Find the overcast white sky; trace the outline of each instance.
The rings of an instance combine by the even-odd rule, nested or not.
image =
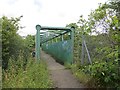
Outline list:
[[[90,12],[92,10],[96,9],[98,7],[98,3],[103,3],[108,0],[0,0],[0,17],[2,17],[4,15],[8,17],[18,17],[22,15],[23,15],[23,17],[20,22],[21,25],[26,27],[23,29],[19,30],[19,34],[22,36],[25,36],[29,34],[35,34],[36,32],[35,26],[38,24],[42,25],[43,26],[52,26],[65,27],[67,23],[68,24],[71,23],[75,23],[79,20],[79,16],[82,15],[85,17],[83,18],[87,18],[87,16]]]

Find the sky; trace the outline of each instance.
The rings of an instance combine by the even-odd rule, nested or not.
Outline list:
[[[109,0],[0,0],[0,17],[4,16],[2,15],[9,17],[20,17],[22,15],[24,16],[21,18],[20,25],[24,27],[25,25],[25,28],[21,29],[18,31],[19,35],[24,36],[29,35],[27,34],[35,35],[36,31],[35,26],[38,24],[42,26],[51,26],[60,27],[64,27],[68,24],[71,23],[75,23],[79,20],[79,16],[82,15],[83,15],[84,18],[87,19],[87,17],[90,13],[90,12],[98,7],[98,3],[104,3]]]

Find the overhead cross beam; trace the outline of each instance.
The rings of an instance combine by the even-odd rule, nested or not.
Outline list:
[[[41,27],[41,30],[65,30],[63,31],[67,30],[65,31],[71,31],[71,28],[63,27],[52,27],[42,26],[42,27],[39,25],[37,26]]]

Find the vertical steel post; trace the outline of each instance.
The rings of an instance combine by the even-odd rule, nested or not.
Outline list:
[[[73,27],[71,27],[71,31],[70,34],[71,34],[72,46],[71,45],[72,49],[72,64],[74,61],[74,32],[75,28]]]
[[[40,57],[40,32],[41,26],[40,25],[36,25],[36,31],[37,29],[36,36],[36,43],[35,52],[36,56],[35,54],[36,58],[36,62],[37,60],[39,63]]]

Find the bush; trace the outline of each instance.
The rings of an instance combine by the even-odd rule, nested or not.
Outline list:
[[[92,65],[84,66],[82,70],[83,72],[92,76],[96,81],[96,85],[99,87],[119,87],[120,85],[120,77],[118,75],[118,61],[116,60],[117,61],[112,62],[114,61],[108,62],[98,62],[100,63],[96,62]]]

